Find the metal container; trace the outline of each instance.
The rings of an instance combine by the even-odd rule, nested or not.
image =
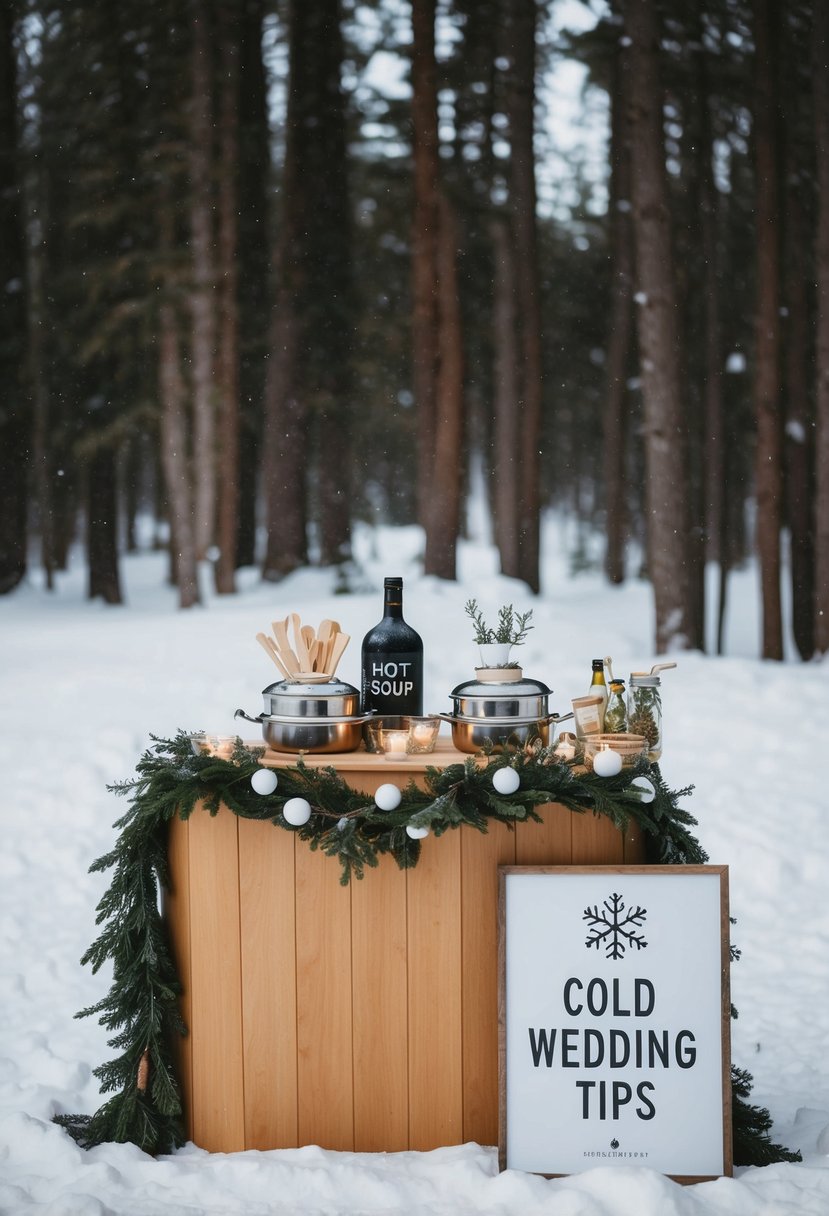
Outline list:
[[[273,715],[261,714],[253,718],[241,709],[237,709],[234,716],[261,725],[264,740],[272,750],[293,753],[305,752],[314,753],[343,753],[357,750],[362,740],[362,727],[372,715],[334,716],[321,717]]]
[[[506,748],[522,748],[538,739],[545,748],[549,742],[549,727],[568,720],[574,714],[549,714],[529,720],[518,717],[456,717],[451,714],[439,714],[443,721],[452,723],[452,745],[460,751],[479,751],[486,747],[498,752]]]
[[[551,690],[542,682],[524,677],[519,681],[491,682],[472,680],[458,685],[450,695],[454,703],[453,714],[457,718],[482,719],[519,719],[526,723],[538,719],[546,719],[549,713],[548,700]]]
[[[263,715],[290,718],[337,718],[350,717],[360,713],[360,693],[355,687],[343,681],[333,679],[322,682],[308,683],[284,680],[273,684],[263,690]]]
[[[507,747],[522,747],[539,739],[544,746],[548,745],[550,724],[562,720],[555,714],[527,720],[515,717],[493,718],[471,718],[440,713],[442,719],[451,723],[453,746],[461,752],[476,753],[487,747],[497,751]]]

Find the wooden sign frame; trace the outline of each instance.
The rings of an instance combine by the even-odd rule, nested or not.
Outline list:
[[[645,1165],[683,1184],[707,1180],[733,1173],[731,1100],[728,866],[711,865],[643,866],[499,866],[499,1166],[556,1177],[603,1165]]]

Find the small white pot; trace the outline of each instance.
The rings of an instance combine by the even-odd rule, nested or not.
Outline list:
[[[490,643],[479,645],[479,650],[482,668],[499,668],[505,666],[510,660],[511,644]]]

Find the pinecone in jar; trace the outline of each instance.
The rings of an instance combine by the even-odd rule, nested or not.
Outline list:
[[[650,709],[646,706],[639,705],[630,718],[628,725],[630,733],[644,736],[650,748],[656,747],[659,741],[659,728]]]

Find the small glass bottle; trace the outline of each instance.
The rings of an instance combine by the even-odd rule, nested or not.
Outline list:
[[[600,723],[600,731],[605,730],[604,719],[608,698],[608,693],[604,671],[604,659],[592,659],[592,677],[589,692],[590,695],[598,695],[602,697],[602,704],[599,711]]]
[[[615,679],[611,681],[608,702],[605,712],[604,725],[605,732],[615,734],[627,732],[627,710],[625,692],[625,685],[623,680]]]
[[[631,672],[628,695],[628,729],[630,733],[644,736],[648,745],[648,758],[653,763],[661,758],[663,742],[662,724],[661,683],[658,675]]]

